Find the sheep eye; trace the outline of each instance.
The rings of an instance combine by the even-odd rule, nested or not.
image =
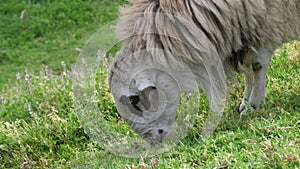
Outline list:
[[[122,97],[121,95],[120,101],[123,105],[128,107],[131,112],[132,113],[137,115],[141,117],[143,116],[143,112],[141,110],[138,106],[137,104],[138,104],[140,100],[138,95],[129,96],[129,97],[124,95]]]
[[[143,117],[143,112],[141,108],[138,106],[143,106],[144,108],[142,109],[145,109],[151,112],[156,112],[158,109],[158,92],[156,87],[150,86],[139,92],[139,95],[124,96],[126,95],[121,96],[120,101],[123,105],[128,107],[131,112],[132,113],[137,115],[141,117]]]
[[[140,100],[139,96],[135,95],[137,96],[130,96],[129,99],[130,104],[136,109],[136,110],[141,111],[141,110],[138,106],[137,104],[141,101]]]

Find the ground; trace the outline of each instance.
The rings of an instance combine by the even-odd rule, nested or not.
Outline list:
[[[155,157],[134,159],[121,157],[104,150],[96,141],[86,134],[78,120],[77,114],[73,104],[73,97],[72,82],[68,77],[68,72],[77,59],[78,51],[93,33],[97,31],[100,27],[116,19],[118,15],[117,10],[119,6],[127,2],[123,0],[110,1],[82,0],[73,1],[69,0],[38,0],[34,1],[26,0],[2,0],[0,7],[0,87],[0,168],[143,168],[296,168],[300,168],[300,99],[299,95],[300,91],[300,42],[285,44],[275,52],[268,74],[267,93],[267,99],[260,109],[246,116],[239,123],[239,115],[237,108],[242,97],[243,89],[243,77],[238,76],[239,83],[234,86],[234,93],[230,97],[230,102],[225,108],[223,120],[210,138],[200,141],[199,135],[204,118],[208,111],[208,106],[205,97],[201,98],[199,105],[201,111],[195,115],[196,122],[186,138],[171,150]],[[98,100],[102,112],[118,125],[119,120],[107,86],[100,86]]]

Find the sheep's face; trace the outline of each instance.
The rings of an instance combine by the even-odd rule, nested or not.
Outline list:
[[[111,91],[114,97],[117,107],[119,113],[123,118],[131,127],[137,133],[150,144],[157,144],[172,136],[176,113],[176,109],[178,105],[180,96],[180,91],[175,79],[165,72],[157,69],[146,69],[137,73],[133,71],[131,80],[124,83],[119,77],[119,75],[114,74],[111,78]]]
[[[109,76],[110,88],[116,104],[118,112],[129,125],[136,132],[145,140],[152,145],[161,143],[163,141],[175,141],[183,135],[186,135],[178,132],[183,132],[182,127],[187,128],[185,115],[189,114],[191,112],[196,112],[198,108],[198,103],[196,98],[188,96],[189,99],[183,99],[182,94],[194,93],[198,93],[198,85],[192,72],[189,66],[179,60],[175,60],[172,54],[168,54],[164,51],[157,49],[153,49],[151,53],[147,51],[139,51],[131,54],[127,54],[123,51],[120,51],[117,55],[114,62],[111,67]],[[197,104],[190,105],[191,101],[192,102]],[[179,120],[175,121],[176,116]],[[187,100],[190,102],[185,102]]]

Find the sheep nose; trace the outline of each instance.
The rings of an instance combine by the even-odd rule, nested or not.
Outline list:
[[[158,132],[158,134],[163,135],[161,134],[165,134],[164,130],[163,129],[159,129]]]

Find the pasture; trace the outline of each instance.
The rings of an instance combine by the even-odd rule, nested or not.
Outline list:
[[[69,77],[69,73],[79,54],[78,50],[82,47],[91,35],[104,25],[118,18],[118,9],[120,5],[126,4],[125,0],[75,0],[0,0],[0,134],[0,168],[20,168],[24,169],[35,168],[114,168],[142,169],[147,168],[292,168],[299,169],[300,163],[300,42],[292,42],[284,45],[276,51],[268,71],[267,84],[267,102],[252,114],[245,115],[240,123],[237,108],[242,98],[244,82],[243,76],[237,76],[239,83],[235,84],[228,104],[225,109],[223,120],[210,138],[203,141],[199,140],[203,119],[209,110],[204,94],[199,101],[200,112],[195,115],[196,122],[186,137],[175,147],[169,151],[154,157],[133,159],[121,157],[106,151],[83,131],[83,126],[79,123],[73,103],[74,94],[72,88],[72,82]],[[107,86],[101,86],[98,101],[102,112],[107,113],[108,117],[116,121],[115,125],[118,125],[119,120]],[[107,79],[96,79],[101,81]]]

